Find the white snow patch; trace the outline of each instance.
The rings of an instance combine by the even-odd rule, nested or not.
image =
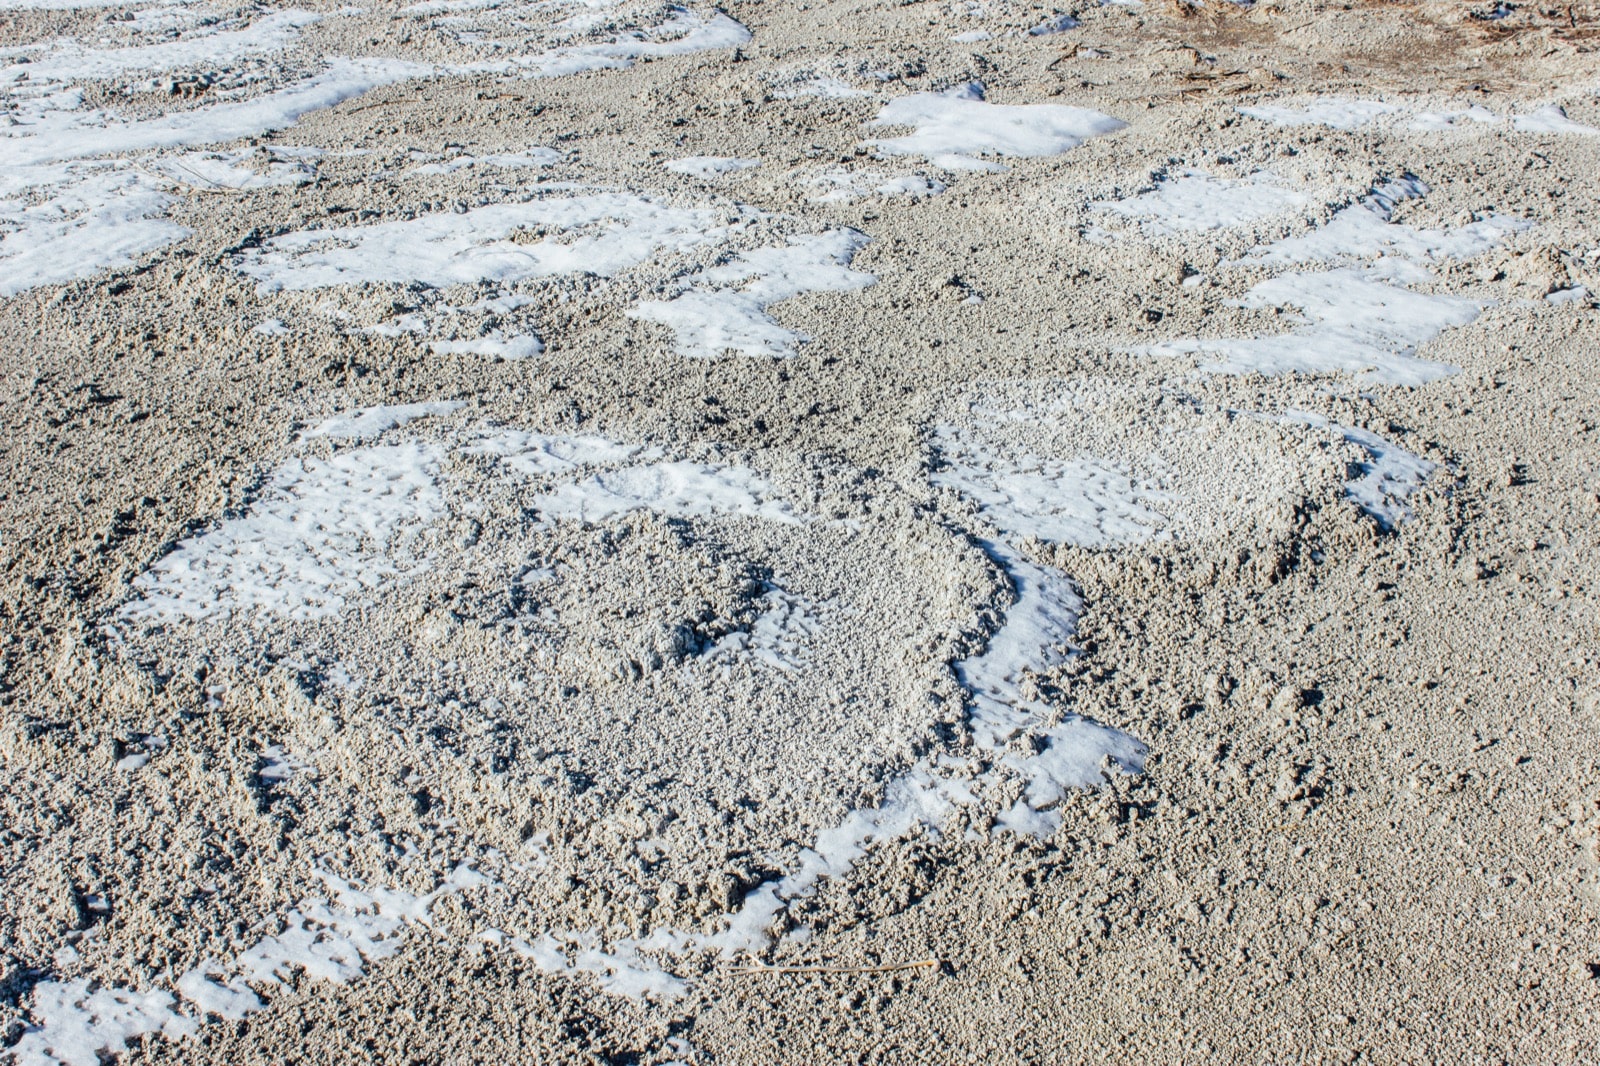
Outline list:
[[[1048,709],[1023,692],[1030,675],[1040,674],[1065,663],[1083,603],[1072,581],[1063,573],[1028,562],[1004,541],[984,541],[985,550],[1008,575],[1016,601],[1007,609],[1000,627],[990,634],[984,652],[955,664],[956,677],[968,691],[974,739],[985,748],[998,747],[1031,725],[1038,725]]]
[[[934,486],[951,488],[978,504],[983,517],[1009,538],[1032,538],[1096,548],[1145,540],[1158,536],[1167,524],[1167,517],[1155,508],[1167,500],[1167,495],[1098,457],[1085,455],[1066,460],[1041,458],[1024,452],[1013,457],[948,428],[941,428],[933,437],[944,465],[929,477]]]
[[[1380,119],[1391,120],[1410,114],[1409,128],[1423,133],[1466,128],[1483,128],[1504,125],[1506,117],[1480,105],[1441,110],[1415,109],[1384,102],[1328,98],[1298,108],[1267,105],[1239,108],[1240,113],[1281,126],[1322,125],[1341,130],[1358,129]],[[1600,129],[1570,119],[1560,105],[1549,104],[1527,113],[1508,117],[1511,127],[1518,132],[1587,135],[1600,134]]]
[[[789,901],[810,894],[823,879],[842,876],[874,845],[899,839],[920,825],[934,832],[956,806],[973,803],[974,797],[965,786],[921,767],[886,783],[883,800],[877,808],[853,810],[839,826],[821,833],[811,848],[803,850],[795,869],[784,877],[765,883],[746,895],[738,911],[729,916],[725,930],[699,940],[702,947],[728,954],[758,950],[770,943],[772,922]]]
[[[701,51],[736,48],[749,43],[753,37],[745,27],[720,11],[708,18],[685,9],[675,9],[671,17],[657,26],[625,32],[610,42],[565,46],[540,54],[464,65],[447,71],[461,74],[496,73],[538,77],[556,77],[597,70],[625,68],[638,61],[689,55]]]
[[[747,356],[791,357],[804,337],[780,325],[766,311],[772,305],[808,292],[851,291],[876,283],[874,275],[850,269],[849,263],[870,238],[852,229],[838,229],[823,234],[793,237],[786,246],[763,248],[741,254],[731,263],[699,272],[688,279],[691,289],[669,301],[645,301],[629,312],[631,316],[668,326],[676,334],[676,350],[687,357],[711,358],[730,350]]]
[[[609,521],[640,509],[673,516],[737,515],[793,524],[801,521],[765,478],[749,468],[711,465],[684,461],[654,463],[597,473],[577,482],[558,486],[532,500],[532,507],[548,522],[571,520],[593,523]]]
[[[511,360],[530,358],[541,354],[544,350],[543,340],[533,333],[509,334],[499,330],[492,330],[483,336],[466,340],[435,340],[429,342],[429,350],[436,354],[449,354],[472,355]]]
[[[568,473],[589,466],[613,465],[630,460],[642,452],[642,446],[617,442],[604,437],[549,434],[506,428],[485,435],[461,450],[463,454],[488,456],[498,459],[512,472],[525,477],[534,477]]]
[[[143,992],[107,987],[91,991],[87,978],[62,982],[48,981],[34,986],[29,1014],[33,1020],[18,1042],[6,1049],[19,1066],[101,1066],[100,1051],[119,1051],[131,1040],[157,1032],[174,1041],[196,1034],[195,1020],[174,1012],[175,997],[165,989]]]
[[[245,149],[231,152],[194,152],[153,161],[152,168],[180,183],[193,186],[203,191],[219,189],[243,191],[309,183],[316,175],[316,166],[300,158],[277,159],[272,149]],[[247,164],[262,160],[265,164],[260,170]]]
[[[120,121],[102,111],[77,111],[79,98],[61,101],[62,106],[43,109],[28,122],[0,133],[9,166],[79,159],[160,148],[185,147],[243,139],[294,124],[304,114],[334,106],[375,88],[428,74],[431,67],[392,59],[329,59],[323,73],[257,98],[176,112],[145,120]]]
[[[786,673],[792,673],[806,663],[806,647],[819,628],[818,603],[806,597],[793,594],[773,584],[762,596],[763,608],[748,631],[743,630],[728,634],[705,654],[709,661],[726,662],[748,657]]]
[[[1418,179],[1409,176],[1382,183],[1355,204],[1338,211],[1328,223],[1301,236],[1287,238],[1250,252],[1248,262],[1279,265],[1397,256],[1414,260],[1470,258],[1500,245],[1510,235],[1531,228],[1532,222],[1495,214],[1452,230],[1421,229],[1391,221],[1396,205],[1406,200],[1425,196],[1429,187]]]
[[[56,184],[56,193],[32,205],[19,200],[0,200],[0,296],[11,296],[33,287],[85,278],[106,269],[131,265],[137,257],[189,236],[188,229],[161,217],[174,199],[146,174],[117,165],[86,168],[17,168],[4,175],[8,191],[20,191],[37,185]],[[0,153],[9,148],[0,138]]]
[[[980,160],[979,155],[1034,157],[1061,154],[1093,138],[1123,129],[1126,123],[1096,111],[1060,105],[997,105],[986,102],[982,83],[973,82],[942,93],[918,93],[891,101],[880,112],[870,125],[908,125],[916,128],[910,135],[868,141],[882,155],[921,155],[937,165],[954,170],[995,169],[997,165]]]
[[[1098,203],[1092,206],[1101,211],[1140,220],[1142,231],[1151,236],[1183,232],[1201,232],[1239,226],[1304,206],[1308,200],[1304,194],[1286,187],[1269,172],[1258,172],[1242,179],[1216,178],[1200,170],[1184,169],[1173,176],[1160,178],[1153,190],[1123,200]]]
[[[1468,125],[1477,126],[1498,124],[1503,120],[1493,112],[1479,105],[1473,105],[1464,109],[1437,111],[1420,111],[1414,114],[1410,125],[1413,130],[1425,132],[1434,132],[1462,127]]]
[[[1082,605],[1077,589],[1065,573],[1030,562],[1013,545],[1024,538],[1096,548],[1148,540],[1160,535],[1168,519],[1150,505],[1166,501],[1166,496],[1095,456],[1080,456],[1070,460],[1043,459],[1026,453],[1013,456],[946,426],[934,434],[935,450],[943,465],[929,477],[933,485],[950,488],[971,499],[1002,537],[981,539],[984,549],[1009,578],[1015,598],[981,653],[955,664],[956,675],[968,692],[974,738],[983,748],[997,748],[1022,731],[1049,726],[1052,709],[1034,694],[1029,678],[1065,663]],[[1098,782],[1101,759],[1107,755],[1131,773],[1142,764],[1142,745],[1125,734],[1091,724],[1062,734],[1028,763],[1013,766],[1040,775],[1039,806],[1054,804],[1060,789]],[[1093,774],[1076,770],[1092,763]]]
[[[1449,328],[1475,321],[1481,305],[1468,298],[1419,292],[1390,283],[1396,275],[1353,268],[1342,268],[1326,272],[1282,275],[1254,286],[1239,303],[1246,308],[1294,307],[1300,310],[1302,327],[1287,333],[1256,337],[1210,340],[1184,339],[1153,346],[1150,351],[1159,355],[1198,354],[1212,358],[1201,366],[1206,372],[1236,374],[1258,372],[1266,375],[1339,372],[1357,374],[1375,382],[1416,386],[1457,373],[1457,367],[1416,357],[1417,348]],[[1412,281],[1428,279],[1415,268],[1401,278]]]
[[[323,437],[337,439],[349,439],[375,436],[385,431],[424,417],[449,415],[464,406],[464,401],[435,401],[419,403],[375,406],[354,410],[331,417],[302,434],[302,440]]]
[[[1300,312],[1296,330],[1273,335],[1213,340],[1182,339],[1153,346],[1146,351],[1159,355],[1196,354],[1214,357],[1201,368],[1207,372],[1278,374],[1344,372],[1389,384],[1418,385],[1456,373],[1458,368],[1417,358],[1418,348],[1449,328],[1475,321],[1482,305],[1469,298],[1417,291],[1416,287],[1436,281],[1435,276],[1416,262],[1470,257],[1497,246],[1509,235],[1530,227],[1528,221],[1495,215],[1452,230],[1419,229],[1391,220],[1397,203],[1426,194],[1427,185],[1408,176],[1376,187],[1368,196],[1338,212],[1325,226],[1250,252],[1244,263],[1280,266],[1316,263],[1368,262],[1321,272],[1281,274],[1253,286],[1237,304],[1248,309],[1294,308]]]
[[[173,982],[185,1005],[170,991],[158,988],[143,992],[107,987],[92,990],[87,979],[36,984],[27,1011],[32,1020],[17,1043],[7,1049],[20,1066],[99,1066],[101,1052],[119,1053],[130,1040],[158,1033],[173,1041],[197,1035],[199,1025],[211,1014],[236,1021],[267,1006],[247,982],[274,987],[297,970],[315,978],[342,984],[365,973],[365,965],[392,956],[404,941],[407,923],[428,924],[431,907],[439,898],[492,882],[462,863],[433,891],[421,895],[385,888],[362,889],[334,875],[319,871],[333,900],[310,899],[286,916],[284,930],[249,949],[228,967],[209,959]]]
[[[65,82],[112,78],[134,72],[159,72],[194,66],[223,66],[248,56],[281,50],[294,43],[301,28],[319,21],[320,15],[304,10],[275,11],[238,30],[206,30],[159,44],[109,49],[88,48],[73,40],[52,41],[43,52],[30,55],[30,62],[0,68],[0,83],[14,83],[23,75],[30,84],[46,81]]]
[[[702,178],[710,178],[715,176],[753,168],[760,165],[760,160],[747,158],[704,156],[690,156],[669,161],[663,164],[663,168],[671,172]]]
[[[642,262],[660,251],[682,251],[719,238],[721,215],[709,210],[672,207],[647,197],[618,192],[592,192],[480,207],[462,213],[438,212],[410,220],[302,231],[274,238],[236,259],[236,269],[258,281],[258,291],[305,290],[339,285],[419,282],[436,287],[490,280],[507,283],[579,271],[606,277]],[[560,232],[526,244],[512,239],[518,232]]]
[[[1072,791],[1104,785],[1110,773],[1137,773],[1142,769],[1147,749],[1126,733],[1078,716],[1071,716],[1042,734],[1043,749],[1031,756],[1006,755],[1004,763],[1026,780],[1024,796],[996,820],[997,828],[1045,838],[1059,829],[1062,814],[1054,808]]]
[[[0,11],[36,10],[61,11],[132,6],[132,0],[0,0]],[[196,2],[196,0],[163,0],[163,6],[177,6]]]
[[[827,203],[848,203],[869,196],[922,198],[941,194],[947,190],[942,182],[919,175],[891,176],[881,172],[869,170],[852,170],[839,168],[826,171],[807,181],[809,185],[825,190],[809,198],[812,202]]]
[[[562,155],[553,149],[536,147],[519,153],[503,153],[478,156],[466,155],[457,155],[444,160],[418,165],[404,172],[403,177],[447,175],[470,169],[523,169],[549,166],[561,161]]]
[[[430,444],[412,443],[355,449],[326,459],[292,459],[279,468],[259,500],[241,517],[224,520],[215,529],[183,541],[132,582],[142,597],[122,607],[118,616],[136,623],[164,622],[182,618],[200,620],[235,611],[251,610],[300,619],[332,616],[347,600],[404,577],[424,565],[420,559],[405,563],[388,556],[408,532],[443,513],[443,497],[435,482],[442,453]]]
[[[1588,135],[1600,135],[1600,128],[1577,122],[1569,118],[1563,108],[1558,105],[1547,105],[1528,114],[1513,117],[1512,121],[1514,129],[1524,132]]]
[[[1323,417],[1291,409],[1277,420],[1284,423],[1296,423],[1329,430],[1366,452],[1369,458],[1357,464],[1359,476],[1346,483],[1346,495],[1388,530],[1414,517],[1408,501],[1438,466],[1368,430],[1333,423]]]
[[[1313,102],[1301,108],[1267,105],[1239,108],[1240,113],[1278,126],[1293,127],[1311,125],[1322,125],[1341,130],[1355,130],[1379,118],[1399,113],[1403,110],[1397,105],[1376,101],[1331,97]]]

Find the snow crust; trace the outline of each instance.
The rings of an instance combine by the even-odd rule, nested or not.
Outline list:
[[[973,82],[942,93],[918,93],[889,102],[870,125],[916,127],[911,135],[867,141],[882,156],[918,155],[948,170],[994,170],[998,165],[978,158],[985,155],[1035,157],[1061,154],[1094,137],[1114,133],[1127,124],[1094,110],[1060,105],[997,105],[986,102],[982,83]]]

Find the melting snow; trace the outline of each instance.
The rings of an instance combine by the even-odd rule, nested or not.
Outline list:
[[[1333,262],[1395,256],[1410,259],[1469,258],[1498,246],[1509,236],[1532,226],[1528,221],[1495,214],[1453,230],[1419,229],[1392,221],[1395,206],[1406,200],[1424,196],[1428,190],[1426,184],[1411,176],[1380,184],[1358,202],[1337,212],[1328,223],[1301,236],[1287,238],[1250,252],[1247,261],[1275,265],[1289,265],[1310,262]]]
[[[603,437],[548,434],[503,428],[486,435],[462,450],[464,454],[485,455],[497,458],[514,473],[527,477],[566,473],[588,465],[610,465],[627,461],[641,452],[641,446],[620,443]]]
[[[1166,496],[1098,457],[1082,456],[1067,460],[1045,459],[1024,453],[1014,458],[945,428],[934,436],[944,466],[929,477],[933,485],[951,488],[977,503],[984,517],[1004,534],[1093,547],[1145,540],[1160,534],[1168,519],[1155,508]]]
[[[1512,119],[1513,127],[1520,131],[1529,132],[1589,135],[1600,135],[1600,128],[1577,122],[1569,118],[1562,107],[1554,104],[1537,109],[1529,114],[1516,116]]]
[[[1212,357],[1201,367],[1208,372],[1265,374],[1343,372],[1390,384],[1419,385],[1457,372],[1453,366],[1417,358],[1417,349],[1449,328],[1475,321],[1481,304],[1469,298],[1418,291],[1415,287],[1436,281],[1434,275],[1413,260],[1471,257],[1500,244],[1507,236],[1529,227],[1528,221],[1494,215],[1451,231],[1419,229],[1392,221],[1395,205],[1427,192],[1426,184],[1409,177],[1382,184],[1359,202],[1341,210],[1324,226],[1252,251],[1244,262],[1281,267],[1306,263],[1371,262],[1316,273],[1286,273],[1254,285],[1238,303],[1250,309],[1293,308],[1299,310],[1299,328],[1287,333],[1234,339],[1180,339],[1151,347],[1152,354],[1195,354]]]
[[[1451,110],[1411,109],[1384,102],[1328,98],[1300,108],[1266,105],[1239,108],[1240,113],[1280,126],[1321,125],[1340,130],[1354,130],[1378,120],[1411,114],[1410,129],[1422,132],[1435,132],[1452,129],[1498,126],[1506,122],[1505,118],[1480,105]],[[1570,119],[1561,106],[1552,104],[1510,118],[1510,127],[1520,132],[1589,135],[1600,134],[1600,129]]]
[[[246,149],[232,152],[193,152],[152,162],[152,168],[179,183],[194,186],[203,191],[216,189],[249,190],[308,183],[317,175],[315,165],[298,158],[279,159],[272,149]],[[258,159],[265,162],[264,169],[257,169],[246,164]]]
[[[1279,126],[1323,125],[1340,130],[1355,130],[1380,117],[1395,114],[1402,110],[1399,106],[1376,101],[1368,101],[1339,98],[1325,98],[1301,108],[1266,105],[1238,108],[1242,114]]]
[[[629,313],[634,317],[668,326],[676,335],[676,351],[685,356],[709,358],[730,350],[746,356],[791,357],[804,337],[778,324],[766,311],[771,305],[809,292],[858,290],[876,282],[874,275],[849,269],[854,255],[870,241],[865,235],[847,228],[822,234],[791,238],[787,246],[759,249],[741,254],[732,263],[700,272],[688,279],[691,289],[669,301],[646,301]]]
[[[1248,308],[1294,307],[1301,310],[1303,327],[1292,332],[1258,337],[1210,340],[1184,339],[1152,347],[1154,354],[1197,354],[1211,358],[1201,366],[1207,372],[1237,374],[1257,372],[1267,375],[1340,372],[1362,375],[1370,380],[1397,385],[1419,385],[1457,373],[1455,366],[1417,358],[1416,349],[1448,328],[1467,324],[1478,318],[1479,304],[1471,299],[1417,292],[1391,283],[1395,275],[1345,268],[1319,273],[1282,275],[1254,286],[1239,303]],[[1403,276],[1412,281],[1429,280],[1420,270]]]
[[[749,32],[724,14],[705,17],[679,9],[658,26],[624,32],[611,41],[569,46],[538,54],[451,66],[391,59],[327,59],[322,73],[261,95],[139,119],[125,120],[103,109],[85,107],[83,91],[67,87],[69,82],[200,65],[221,66],[292,45],[300,30],[321,17],[308,11],[273,12],[239,29],[205,29],[159,44],[97,50],[63,40],[0,72],[9,124],[0,133],[0,196],[35,187],[57,187],[37,204],[0,200],[0,295],[11,295],[30,287],[86,277],[182,239],[188,231],[161,218],[173,201],[160,182],[133,172],[107,174],[105,163],[42,174],[39,165],[196,146],[258,136],[383,86],[418,78],[502,73],[549,76],[627,65],[635,61],[748,43]],[[246,153],[218,153],[152,161],[149,168],[181,184],[203,189],[252,189],[307,180],[308,167],[275,161],[262,172],[240,167]],[[552,161],[543,148],[520,154],[449,160],[419,169],[426,173],[447,173],[465,166],[533,166]],[[536,353],[537,339],[522,335],[472,342],[445,341],[451,348],[515,357]],[[98,4],[45,0],[19,5],[63,8]]]
[[[200,619],[247,609],[301,619],[332,616],[347,602],[411,571],[387,555],[406,533],[443,512],[443,498],[435,482],[442,453],[430,444],[408,443],[351,450],[326,459],[292,459],[279,468],[260,498],[241,517],[226,519],[212,530],[183,541],[132,583],[142,597],[122,608],[119,616],[137,622],[163,622],[179,618]]]
[[[430,908],[439,898],[491,882],[473,869],[461,864],[434,890],[421,896],[400,890],[377,888],[364,890],[329,873],[320,873],[333,900],[308,900],[285,917],[285,930],[258,943],[226,968],[211,959],[176,979],[175,990],[193,1011],[181,1009],[179,998],[163,988],[142,992],[113,988],[90,989],[88,980],[42,982],[34,987],[28,1012],[33,1020],[9,1051],[20,1066],[100,1066],[100,1052],[119,1053],[130,1040],[157,1033],[174,1040],[195,1036],[200,1022],[211,1014],[236,1021],[266,1006],[246,981],[273,987],[298,970],[313,978],[342,984],[364,973],[366,964],[389,957],[402,945],[408,923],[428,924]]]
[[[710,465],[677,460],[597,473],[578,482],[559,486],[535,498],[530,505],[548,521],[577,520],[592,523],[608,521],[641,509],[674,516],[740,515],[787,523],[801,521],[764,478],[749,468]]]
[[[929,478],[933,484],[954,489],[978,504],[981,513],[1003,536],[981,541],[988,555],[1009,575],[1015,599],[981,654],[955,664],[957,675],[969,694],[975,739],[986,748],[999,746],[1024,729],[1048,725],[1051,708],[1030,694],[1027,677],[1063,664],[1083,603],[1067,575],[1028,561],[1012,544],[1025,538],[1090,547],[1145,541],[1159,534],[1167,519],[1148,505],[1164,498],[1099,458],[1084,456],[1064,462],[1025,454],[1014,458],[945,427],[934,438],[943,466]],[[1086,728],[1062,734],[1058,754],[1031,765],[1040,773],[1060,778],[1073,766],[1093,764],[1093,776],[1069,781],[1076,787],[1099,781],[1100,758],[1110,755],[1130,773],[1142,765],[1142,745],[1114,729],[1097,732]],[[1097,737],[1107,743],[1091,749],[1076,741]]]
[[[1127,199],[1093,205],[1099,210],[1140,220],[1143,233],[1152,236],[1183,232],[1200,232],[1238,226],[1303,206],[1308,202],[1305,195],[1282,185],[1274,175],[1263,171],[1238,180],[1217,178],[1198,170],[1187,169],[1158,181],[1155,189]]]
[[[705,656],[712,661],[728,661],[748,657],[790,674],[804,664],[807,644],[818,629],[817,604],[808,598],[791,594],[780,587],[770,586],[762,596],[763,608],[748,631],[737,631],[722,638]]]
[[[947,187],[939,181],[918,175],[891,177],[881,172],[861,170],[832,169],[808,180],[807,184],[826,190],[809,198],[815,203],[848,203],[870,195],[889,197],[909,197],[915,199],[942,194]]]
[[[682,251],[718,238],[721,214],[707,210],[672,207],[650,198],[626,193],[593,192],[481,207],[461,213],[441,212],[402,221],[304,231],[279,236],[241,255],[236,268],[259,282],[259,291],[302,290],[367,282],[407,283],[417,281],[437,287],[491,280],[507,283],[577,271],[608,277],[661,251]],[[558,230],[562,234],[524,243],[513,239],[518,232]]]
[[[34,121],[8,132],[4,149],[13,165],[89,158],[159,148],[184,147],[242,139],[291,125],[309,112],[328,108],[378,87],[425,75],[427,68],[400,60],[360,59],[330,59],[323,73],[254,99],[226,103],[139,120],[119,121],[100,111],[78,111],[76,101],[66,107],[44,110]]]
[[[354,410],[330,418],[302,434],[303,439],[322,437],[341,439],[370,437],[423,417],[448,415],[464,406],[463,401],[436,401],[398,405],[383,405]]]
[[[1060,105],[998,105],[985,102],[983,84],[974,82],[943,93],[920,93],[896,99],[884,107],[871,125],[910,125],[916,131],[906,136],[868,141],[882,156],[920,155],[945,168],[959,170],[996,169],[998,165],[977,158],[981,155],[1032,157],[1061,154],[1093,138],[1125,128],[1125,123],[1096,111]]]
[[[470,169],[522,169],[548,166],[560,162],[563,156],[557,151],[541,147],[536,147],[523,152],[495,154],[481,156],[457,155],[444,160],[417,165],[404,173],[405,177],[447,175]]]
[[[1366,452],[1370,459],[1358,464],[1360,476],[1346,483],[1346,495],[1388,530],[1413,517],[1408,501],[1438,466],[1370,431],[1337,424],[1314,414],[1292,410],[1279,418],[1280,422],[1301,424],[1330,430]]]
[[[671,172],[702,178],[707,178],[760,166],[760,160],[734,157],[692,156],[672,160],[663,164],[663,168]]]
[[[30,84],[45,81],[65,82],[118,77],[134,71],[155,72],[194,66],[224,66],[243,57],[281,50],[293,43],[300,29],[320,20],[320,15],[301,10],[284,10],[268,14],[239,30],[206,30],[159,44],[111,49],[87,48],[72,39],[52,42],[45,50],[29,55],[30,62],[0,69],[0,83],[15,83],[23,75]]]
[[[0,296],[10,296],[39,285],[59,283],[87,277],[105,269],[130,265],[136,257],[186,237],[190,231],[162,217],[173,198],[142,173],[120,167],[97,167],[85,173],[66,174],[41,168],[31,173],[7,173],[12,189],[46,184],[50,177],[65,178],[56,194],[31,205],[15,200],[0,201]]]

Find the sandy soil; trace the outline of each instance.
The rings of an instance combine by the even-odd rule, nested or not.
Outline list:
[[[1422,4],[1152,3],[1062,11],[1007,3],[726,3],[747,41],[623,56],[615,42],[683,13],[645,5],[336,10],[246,55],[85,72],[83,53],[146,45],[123,8],[6,9],[0,41],[36,73],[8,75],[0,279],[0,1039],[19,1061],[344,1062],[1588,1062],[1600,1055],[1600,616],[1600,367],[1600,8]],[[321,75],[331,55],[416,63],[258,131],[135,142],[137,122],[271,98]],[[896,99],[941,109],[975,81],[990,105],[1065,105],[1081,144],[993,150],[1011,112],[986,111],[930,149],[938,122],[871,124]],[[101,147],[49,149],[30,96],[55,55]],[[135,183],[59,236],[64,278],[13,251],[108,173]],[[164,9],[179,42],[262,23],[268,8]],[[1355,100],[1386,105],[1360,122],[1257,111]],[[116,262],[91,256],[132,224],[177,227]],[[421,402],[443,405],[341,430],[336,415]],[[258,183],[195,171],[223,149]],[[1325,275],[1340,298],[1383,285],[1378,305],[1305,295]],[[547,56],[539,78],[493,66],[510,53]],[[756,165],[663,167],[700,155]],[[1163,216],[1161,189],[1195,190]],[[1031,138],[1049,112],[1014,113]]]

